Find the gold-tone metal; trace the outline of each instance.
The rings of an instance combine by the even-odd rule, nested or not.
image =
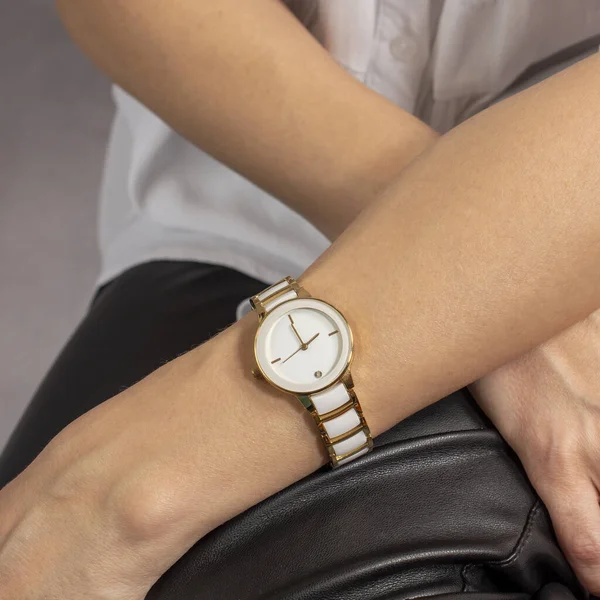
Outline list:
[[[350,350],[347,364],[345,370],[337,381],[325,386],[312,390],[310,394],[315,394],[326,389],[340,381],[344,382],[347,387],[352,387],[354,384],[348,385],[347,381],[353,382],[352,381],[349,371],[350,366],[352,363],[354,355],[354,343],[353,334],[351,328],[348,328],[348,332],[350,340]],[[302,392],[299,392],[281,387],[267,378],[263,372],[263,377],[270,385],[284,393],[290,394],[297,397]],[[257,335],[255,335],[253,349],[255,360],[259,370],[261,369],[260,364],[258,360],[256,347]],[[347,320],[341,311],[332,306],[333,307],[347,323]],[[262,322],[268,313],[266,313],[261,317],[259,314],[259,324]],[[301,297],[312,297],[306,292],[307,295]],[[329,303],[327,303],[321,300],[325,305]]]
[[[266,310],[262,302],[257,296],[253,296],[249,301],[252,309],[257,313],[259,321],[260,322],[263,320],[266,313]]]
[[[331,445],[326,445],[329,456],[330,462],[331,467],[334,469],[338,467],[338,463],[337,456],[335,452],[335,451]]]
[[[352,397],[356,397],[353,390],[354,386],[352,375],[348,367],[342,375],[340,381],[345,385],[349,395]]]
[[[367,436],[367,442],[371,451],[374,446],[373,438],[369,427],[364,416],[363,412],[362,407],[353,389],[348,391],[354,401],[356,411],[359,416],[361,422],[364,426],[365,435]]]
[[[267,304],[270,302],[291,291],[291,286],[287,286],[282,288],[263,298],[261,301],[263,304]]]
[[[341,382],[345,386],[349,399],[344,404],[325,414],[319,415],[313,403],[310,395],[295,393],[279,387],[269,380],[272,385],[284,392],[295,395],[314,419],[321,438],[327,450],[332,468],[338,467],[340,462],[366,449],[373,450],[373,439],[363,413],[362,408],[354,390],[354,385],[350,369],[353,357],[353,338],[352,329],[348,327],[350,339],[350,352],[346,369],[337,380],[324,388],[314,390],[311,394],[316,394]],[[299,299],[312,297],[296,280],[290,277],[285,277],[287,285],[261,300],[258,296],[252,297],[250,301],[252,307],[257,313],[260,324],[268,313],[264,305],[293,290]],[[328,421],[341,415],[351,409],[355,409],[360,421],[359,425],[340,435],[330,438],[324,424]],[[364,432],[367,439],[365,443],[351,451],[342,455],[336,455],[333,445],[357,435],[360,431]],[[300,348],[281,363],[283,364],[298,352],[305,349],[318,337],[318,333],[305,343],[296,329],[292,316],[288,315],[293,329],[301,344]],[[267,380],[257,359],[257,367],[251,371],[254,378]],[[327,334],[331,336],[340,332],[336,330]],[[282,359],[278,358],[272,361],[272,365]],[[335,309],[343,318],[347,322],[344,316],[339,310]],[[256,358],[256,339],[255,337],[254,353]],[[273,286],[281,284],[284,279]]]
[[[304,344],[306,348],[320,335],[320,332],[319,332],[316,334],[309,340]]]
[[[265,307],[265,304],[292,290],[296,291],[297,297],[311,297],[292,277],[287,277],[285,279],[275,283],[269,287],[274,287],[286,281],[288,285],[267,296],[261,300],[258,294],[250,298],[250,302],[251,308],[257,313],[260,323],[262,321],[268,312]]]
[[[316,414],[316,409],[310,397],[311,396],[299,394],[297,397],[306,410],[312,415]]]
[[[367,431],[365,431],[365,435],[367,436],[369,451],[373,450],[374,446],[374,441],[370,430],[367,426]]]
[[[304,288],[295,280],[290,277],[286,278],[286,279],[299,298],[310,298],[311,296],[309,292]]]
[[[329,436],[327,431],[322,420],[320,420],[318,413],[312,414],[316,422],[318,428],[322,439],[326,446],[330,446],[331,445]]]
[[[259,380],[263,380],[265,379],[263,373],[257,368],[253,368],[251,372],[253,377]]]
[[[297,337],[301,344],[302,349],[304,350],[307,348],[308,344],[303,341],[300,335],[295,326],[292,316],[288,312],[289,321],[290,319],[291,326],[296,336]]]
[[[322,421],[328,421],[339,416],[344,413],[353,408],[354,408],[354,402],[351,397],[347,402],[333,410],[323,414],[320,417]]]
[[[338,462],[339,462],[356,454],[367,448],[370,449],[368,442],[367,442],[359,446],[351,451],[346,453],[342,455],[337,455],[336,458]]]
[[[281,361],[281,358],[280,357],[276,359],[272,361],[271,360],[271,364],[274,364],[278,362],[279,361]]]
[[[364,429],[365,425],[361,421],[361,423],[350,430],[344,433],[329,439],[331,444],[335,444],[341,441],[343,441],[355,435]]]

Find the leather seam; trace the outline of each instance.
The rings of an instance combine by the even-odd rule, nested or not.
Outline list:
[[[485,565],[490,565],[504,567],[510,565],[518,560],[531,536],[533,531],[533,525],[538,514],[542,506],[541,500],[537,499],[530,510],[526,521],[513,550],[509,554],[506,558],[493,561],[484,561],[477,563],[467,563],[461,570],[461,576],[463,583],[462,592],[467,592],[469,587],[467,579],[468,573],[474,568]]]

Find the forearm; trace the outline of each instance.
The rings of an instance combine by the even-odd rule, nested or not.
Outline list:
[[[56,0],[59,11],[73,38],[100,68],[193,143],[288,204],[333,239],[387,186],[413,158],[436,139],[434,132],[423,123],[354,79],[331,57],[278,0],[265,0],[243,3],[232,0],[186,0],[173,4],[144,0]]]
[[[600,305],[600,283],[596,273],[600,258],[600,205],[597,200],[599,176],[597,141],[600,136],[600,121],[595,113],[600,97],[599,59],[593,58],[546,82],[483,113],[453,131],[407,169],[399,181],[359,218],[302,278],[307,290],[339,307],[351,322],[357,339],[353,372],[357,392],[375,435],[428,404],[461,387],[585,317]],[[316,469],[326,458],[310,421],[298,404],[251,378],[253,324],[249,317],[185,359],[206,380],[194,389],[209,411],[205,469],[200,476],[204,489],[214,492],[205,502],[200,520],[208,529]],[[215,492],[228,482],[226,498]]]

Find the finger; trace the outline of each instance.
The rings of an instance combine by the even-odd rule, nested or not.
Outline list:
[[[562,549],[581,582],[589,592],[595,595],[600,595],[600,509],[598,492],[595,486],[587,477],[580,476],[575,479],[569,479],[568,483],[556,483],[541,490],[540,494],[549,510],[556,533]],[[565,478],[563,473],[563,482]]]

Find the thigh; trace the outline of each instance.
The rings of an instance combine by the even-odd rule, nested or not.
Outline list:
[[[102,288],[95,298],[87,314],[66,345],[42,382],[0,456],[0,488],[20,473],[61,429],[87,411],[135,383],[166,362],[202,343],[233,322],[239,302],[263,289],[265,284],[228,268],[185,261],[157,261],[143,264],[129,270]]]

